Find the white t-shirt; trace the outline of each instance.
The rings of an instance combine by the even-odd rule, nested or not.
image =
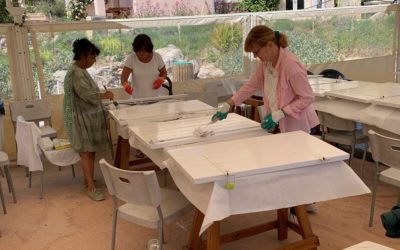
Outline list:
[[[276,91],[277,85],[277,72],[270,62],[268,62],[265,69],[264,82],[264,93],[266,97],[267,95],[269,102],[269,106],[272,112],[278,110],[277,101]]]
[[[158,89],[154,89],[152,88],[154,81],[159,78],[159,69],[164,68],[165,64],[160,54],[153,51],[153,57],[148,63],[144,63],[140,61],[134,52],[129,55],[126,60],[124,66],[132,69],[132,85],[134,89],[132,96],[134,98],[141,98],[158,96],[163,95],[164,92],[162,87]]]

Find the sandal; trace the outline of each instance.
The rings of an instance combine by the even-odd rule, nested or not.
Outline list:
[[[89,197],[90,198],[94,201],[101,201],[105,199],[105,195],[101,192],[95,189],[91,191],[87,190],[87,194]]]

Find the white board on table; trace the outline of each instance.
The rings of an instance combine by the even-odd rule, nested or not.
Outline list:
[[[313,75],[309,75],[308,78],[308,80],[311,86],[324,84],[335,83],[344,82],[348,82],[345,80],[340,79],[326,78],[321,76]]]
[[[322,97],[324,97],[327,92],[335,90],[345,89],[354,88],[360,85],[347,81],[342,81],[340,82],[336,82],[324,84],[312,85],[311,87],[313,91],[315,96]]]
[[[360,86],[354,88],[337,90],[326,92],[326,95],[344,99],[352,100],[365,103],[371,103],[375,99],[383,98],[400,95],[400,85],[393,83],[374,83],[364,82],[367,84],[360,84]]]
[[[130,135],[151,149],[157,149],[169,146],[185,145],[186,144],[203,141],[213,138],[224,137],[237,133],[241,133],[254,130],[255,131],[261,130],[259,123],[234,113],[232,113],[225,119],[212,124],[205,125],[211,121],[211,116],[205,116],[162,122],[157,122],[141,123],[132,125],[128,127]],[[214,134],[205,137],[201,137],[194,135],[193,131],[201,126],[202,131],[212,131]]]
[[[148,105],[138,105],[122,109],[112,110],[109,111],[113,118],[122,124],[124,121],[143,120],[150,120],[154,119],[158,120],[171,119],[177,119],[181,118],[186,115],[195,115],[195,113],[199,113],[203,112],[206,114],[211,114],[215,112],[215,108],[209,105],[198,100],[191,100],[187,101],[172,102],[160,103],[156,103]]]
[[[349,154],[321,140],[301,131],[239,139],[230,141],[219,142],[200,145],[190,145],[180,148],[176,148],[166,149],[167,153],[175,164],[180,167],[188,178],[195,184],[210,182],[226,179],[228,174],[237,177],[254,175],[262,173],[287,170],[330,162],[341,161],[349,158]]]
[[[378,105],[388,107],[396,108],[400,108],[400,96],[394,96],[390,97],[384,98],[372,100],[372,103]]]
[[[314,105],[315,110],[331,114],[340,118],[348,120],[356,121],[356,122],[360,121],[360,117],[363,110],[371,105],[367,103],[363,103],[344,99],[336,98],[338,99],[327,99],[315,102]]]

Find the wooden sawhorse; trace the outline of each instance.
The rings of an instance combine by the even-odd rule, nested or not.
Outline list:
[[[207,230],[207,240],[202,240],[199,235],[200,230],[204,217],[204,215],[198,210],[196,210],[194,221],[192,226],[188,244],[184,249],[197,250],[203,249],[212,250],[218,250],[220,245],[254,235],[266,231],[274,229],[278,229],[278,240],[283,240],[287,239],[289,228],[301,235],[303,239],[299,241],[285,245],[282,249],[287,250],[301,250],[316,249],[319,245],[319,241],[317,236],[313,234],[306,210],[305,205],[302,205],[294,207],[296,213],[298,224],[296,224],[288,220],[288,209],[286,208],[277,210],[277,220],[269,222],[223,235],[220,236],[220,222],[218,221],[213,223]]]

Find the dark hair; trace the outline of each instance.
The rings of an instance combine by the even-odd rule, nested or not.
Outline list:
[[[140,34],[136,36],[132,44],[133,51],[136,52],[143,50],[150,53],[154,51],[153,50],[154,47],[150,37],[148,35],[144,34]]]
[[[74,55],[73,59],[75,60],[79,60],[83,54],[84,56],[91,55],[96,55],[96,56],[100,54],[100,49],[87,39],[85,38],[81,38],[83,39],[78,39],[74,41],[73,46],[73,51]]]

